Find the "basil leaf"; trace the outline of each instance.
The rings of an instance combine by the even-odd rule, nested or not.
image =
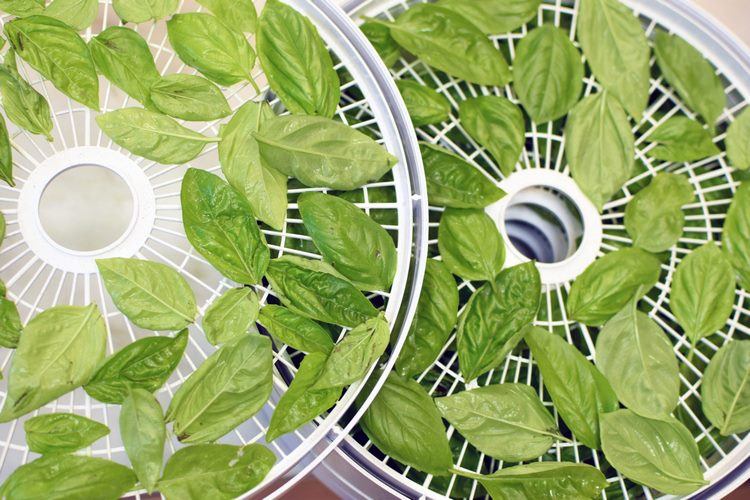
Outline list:
[[[576,280],[571,287],[567,303],[568,317],[591,326],[600,326],[622,309],[629,302],[641,286],[646,291],[655,285],[659,278],[661,264],[657,258],[642,250],[634,248],[625,248],[602,256],[589,266]]]
[[[164,264],[138,259],[113,258],[96,260],[101,278],[115,305],[130,321],[141,328],[158,331],[183,329],[194,321],[197,311],[194,294],[185,280],[176,270]]]
[[[16,19],[4,25],[5,34],[16,53],[64,94],[96,111],[99,111],[99,86],[95,68],[86,44],[74,30],[61,21],[43,16],[34,16],[24,19]]]
[[[271,469],[276,461],[275,454],[260,444],[250,444],[242,447],[222,444],[208,444],[187,447],[177,450],[167,463],[163,476],[156,487],[169,500],[196,498],[209,498],[219,500],[228,500],[243,495],[261,482]]]
[[[150,103],[159,111],[167,115],[180,119],[190,121],[213,121],[227,116],[232,113],[229,105],[221,90],[214,84],[208,80],[197,75],[179,74],[172,74],[163,77],[155,82],[150,89]]]
[[[407,337],[396,364],[396,368],[399,374],[408,378],[423,372],[433,363],[440,353],[457,321],[459,298],[456,282],[444,263],[430,258],[427,262],[424,279],[416,313]]]
[[[721,150],[714,144],[710,133],[697,122],[687,117],[677,116],[669,119],[657,127],[645,140],[659,144],[646,153],[650,156],[660,160],[674,162],[691,162],[720,154]]]
[[[657,28],[654,40],[654,48],[656,60],[663,75],[667,82],[674,87],[687,106],[701,116],[713,131],[715,123],[723,111],[726,104],[726,97],[723,85],[713,66],[705,59],[701,53],[680,37],[668,34]]]
[[[327,187],[340,190],[352,190],[360,187],[369,182],[377,181],[391,169],[399,161],[383,147],[366,135],[342,123],[320,117],[297,115],[287,115],[262,123],[259,131],[255,135],[259,148],[262,162],[267,166],[289,176],[297,178],[302,184],[311,187]]]
[[[618,100],[629,114],[638,121],[647,107],[650,81],[650,48],[641,23],[630,8],[616,0],[586,0],[581,2],[577,25],[577,35],[587,61],[594,75],[608,93]]]
[[[709,420],[719,431],[722,435],[727,436],[744,432],[750,428],[750,340],[732,340],[723,346],[712,358],[705,372],[701,385],[702,406],[704,413]]]
[[[179,0],[113,0],[113,6],[116,13],[124,22],[143,23],[151,20],[156,21],[168,17],[176,12],[179,4]]]
[[[368,21],[359,26],[361,30],[375,49],[385,64],[388,68],[392,67],[401,57],[401,49],[391,35],[390,30],[388,26],[372,21]]]
[[[318,353],[329,354],[334,347],[334,343],[329,332],[319,324],[284,307],[273,305],[267,305],[261,309],[258,321],[262,324],[275,339],[297,350],[310,353]]]
[[[103,499],[118,498],[133,488],[137,480],[135,474],[129,468],[108,460],[78,455],[54,455],[40,458],[17,468],[6,480],[0,488],[4,497],[9,499],[66,498],[99,498]]]
[[[44,455],[49,454],[70,453],[86,447],[103,437],[109,434],[110,430],[107,426],[79,415],[62,413],[54,413],[36,416],[24,422],[24,430],[30,451]]]
[[[468,281],[480,280],[484,281],[491,280],[501,271],[505,260],[505,245],[496,225],[483,209],[456,209],[450,208],[445,210],[441,218],[438,235],[438,247],[444,263],[451,272]]]
[[[363,416],[360,424],[366,434],[379,450],[402,463],[427,473],[435,475],[447,475],[453,463],[451,450],[440,415],[432,399],[418,383],[400,377],[394,373],[390,373],[385,383]]]
[[[270,338],[255,334],[237,337],[228,342],[203,362],[178,389],[173,398],[166,415],[167,422],[174,422],[173,431],[182,443],[203,443],[217,440],[254,415],[264,406],[270,395],[273,384],[273,356]]]
[[[609,383],[594,365],[589,362],[581,352],[556,334],[547,332],[537,327],[529,327],[524,338],[530,349],[542,375],[545,388],[551,396],[556,409],[568,427],[579,441],[589,448],[598,449],[600,445],[600,436],[599,415],[619,409],[619,402]]]
[[[625,213],[625,227],[633,241],[633,245],[653,253],[666,251],[678,242],[683,233],[685,218],[681,207],[693,201],[695,197],[693,187],[685,176],[671,173],[659,173],[651,181],[647,187],[638,192],[628,204]]]
[[[54,0],[45,9],[43,15],[59,20],[80,32],[93,24],[97,17],[99,4],[98,0]]]
[[[12,349],[17,347],[23,328],[17,308],[16,304],[5,296],[5,290],[3,285],[2,295],[0,298],[0,346]],[[4,236],[4,218],[3,221],[3,228],[2,232]]]
[[[533,388],[523,384],[507,383],[486,386],[475,389],[459,392],[449,396],[435,399],[436,404],[443,417],[470,443],[481,452],[497,459],[512,462],[518,462],[534,459],[546,453],[559,436],[555,419],[544,406]]]
[[[22,78],[14,68],[15,56],[13,49],[9,49],[5,64],[0,66],[0,93],[2,97],[2,106],[8,119],[15,124],[31,133],[44,135],[49,141],[53,140],[51,134],[53,126],[50,108],[47,100]],[[12,62],[8,63],[8,56]]]
[[[525,127],[523,114],[519,108],[506,98],[497,96],[483,96],[462,101],[459,107],[459,113],[461,125],[468,134],[483,147],[491,153],[504,175],[508,175],[514,170],[523,149],[525,140]]]
[[[393,240],[386,230],[353,204],[343,199],[317,192],[307,192],[298,197],[298,207],[304,224],[311,238],[325,260],[331,264],[336,270],[363,290],[389,290],[396,273],[397,253]]]
[[[272,416],[266,435],[266,442],[271,442],[280,436],[293,431],[316,417],[336,404],[341,395],[342,389],[336,387],[319,390],[313,389],[319,377],[325,368],[327,356],[321,353],[311,353],[304,358],[297,373],[288,389],[279,400]]]
[[[43,311],[30,320],[24,330],[12,359],[8,382],[8,392],[0,417],[0,422],[7,422],[38,408],[87,382],[104,356],[106,347],[107,331],[104,320],[94,304],[85,307],[57,306]]]
[[[92,38],[89,44],[90,53],[98,71],[110,81],[134,99],[142,103],[149,103],[150,86],[161,78],[157,69],[152,55],[147,43],[140,34],[129,28],[118,26],[111,26]]]
[[[225,276],[239,283],[252,284],[260,282],[270,260],[270,252],[249,206],[243,197],[234,190],[222,178],[203,170],[189,168],[182,182],[181,200],[183,211],[183,223],[187,237],[194,248],[210,263]]]
[[[0,118],[0,178],[10,186],[14,188],[15,184],[13,177],[13,169],[12,148],[5,120],[1,115]]]
[[[693,437],[684,425],[670,416],[662,420],[653,420],[638,415],[629,410],[619,410],[601,416],[602,434],[602,445],[607,461],[625,476],[639,483],[658,490],[663,493],[678,495],[686,495],[708,483],[703,478],[699,463],[699,452]]]
[[[153,491],[161,473],[166,437],[166,430],[162,409],[159,403],[150,392],[137,388],[130,389],[128,395],[123,402],[119,418],[120,430],[124,447],[140,483],[149,493]]]
[[[212,303],[205,312],[202,322],[202,327],[207,338],[212,345],[217,345],[228,341],[238,336],[246,334],[258,317],[259,303],[257,296],[251,288],[244,287],[232,289],[226,292]]]
[[[175,14],[167,21],[168,37],[173,49],[184,63],[194,68],[211,80],[223,86],[229,86],[245,80],[254,83],[251,73],[256,61],[255,52],[242,34],[231,30],[215,17],[208,14],[197,13]]]
[[[521,103],[534,121],[540,123],[555,120],[565,115],[579,100],[583,86],[584,68],[581,55],[571,41],[567,32],[551,25],[543,25],[532,30],[517,46],[513,67],[514,87]]]
[[[746,169],[750,168],[750,143],[747,139],[750,134],[750,112],[745,110],[729,125],[725,141],[727,154],[732,167],[739,169]]]
[[[431,204],[436,205],[455,208],[484,208],[505,196],[505,192],[501,189],[479,169],[443,148],[425,143],[419,143],[422,156],[427,183],[428,196]]]
[[[26,17],[37,14],[40,14],[44,9],[45,0],[0,0],[0,10],[12,15],[20,17]]]
[[[255,32],[257,23],[257,14],[253,0],[196,0],[199,4],[205,7],[222,22],[230,28],[241,33],[246,32]]]
[[[437,124],[445,121],[450,117],[451,105],[447,98],[433,89],[410,80],[399,80],[396,82],[414,126],[419,127],[432,124]]]
[[[607,478],[597,469],[589,465],[569,462],[534,462],[532,463],[504,468],[490,475],[476,477],[492,498],[497,499],[516,498],[520,499],[551,498],[587,498],[591,499],[600,498],[604,489],[608,486]]]
[[[258,27],[257,45],[260,62],[272,90],[277,93],[283,103],[292,113],[323,116],[329,119],[334,116],[340,97],[340,83],[330,55],[323,41],[311,21],[291,7],[276,0],[268,0],[262,12]]]
[[[154,392],[164,385],[180,362],[187,344],[189,335],[188,330],[184,329],[173,338],[167,337],[146,337],[131,343],[105,360],[88,383],[84,385],[84,390],[93,398],[104,403],[121,404],[127,395],[129,387]]]
[[[487,34],[499,34],[514,31],[533,18],[541,4],[541,0],[474,0],[470,3],[463,0],[439,0],[438,5],[453,11],[469,20]]]
[[[477,290],[471,297],[459,319],[457,334],[457,349],[460,369],[466,381],[471,381],[488,371],[498,366],[523,337],[525,327],[530,324],[536,315],[539,307],[541,294],[541,283],[539,273],[533,261],[503,270],[495,279],[493,283],[487,283]]]
[[[742,183],[735,193],[725,219],[722,236],[722,244],[723,250],[729,259],[736,273],[742,288],[750,291],[750,184]]]
[[[629,178],[633,166],[635,154],[634,138],[627,116],[622,108],[608,92],[601,92],[584,98],[573,109],[568,116],[565,131],[565,152],[571,174],[580,188],[601,212],[604,206]]]

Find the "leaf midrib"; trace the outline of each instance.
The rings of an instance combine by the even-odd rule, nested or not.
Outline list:
[[[187,320],[191,324],[195,318],[191,318],[182,311],[181,311],[164,301],[157,295],[153,293],[148,289],[142,286],[137,282],[131,279],[131,278],[112,267],[111,266],[108,270],[126,281],[151,297],[157,302],[161,304],[171,311],[175,313],[183,319]]]

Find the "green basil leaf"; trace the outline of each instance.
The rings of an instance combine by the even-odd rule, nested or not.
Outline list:
[[[603,207],[630,177],[635,157],[634,137],[626,114],[623,109],[611,95],[605,91],[586,97],[575,106],[568,116],[565,132],[565,152],[571,174],[580,188],[601,212]]]
[[[256,55],[249,43],[243,35],[228,28],[212,15],[199,13],[175,14],[167,21],[168,37],[173,48],[181,60],[189,66],[194,68],[211,80],[223,86],[229,86],[245,80],[253,82],[251,72],[256,62]]]
[[[542,375],[545,389],[549,392],[556,408],[563,420],[578,440],[588,447],[595,449],[600,448],[600,437],[599,414],[617,410],[620,406],[617,397],[609,383],[594,365],[590,363],[580,351],[559,336],[537,327],[529,327],[524,338],[530,349]]]
[[[104,320],[94,304],[85,307],[57,306],[43,311],[30,320],[24,330],[12,359],[8,380],[8,392],[0,417],[0,422],[6,422],[32,411],[82,385],[88,381],[105,355],[107,336],[107,330]]]
[[[0,10],[9,14],[20,17],[27,17],[33,15],[42,13],[45,5],[45,0],[0,0]]]
[[[213,500],[229,500],[243,495],[261,482],[271,469],[276,461],[275,454],[260,444],[250,444],[242,447],[220,444],[208,444],[187,447],[177,450],[167,463],[163,476],[156,487],[169,500],[179,500],[197,498],[209,498]]]
[[[523,114],[519,108],[508,99],[498,96],[483,96],[462,101],[459,107],[461,125],[468,134],[483,147],[491,153],[504,175],[508,175],[514,170],[523,149],[525,140],[525,127]]]
[[[360,29],[371,43],[385,64],[388,68],[392,67],[401,57],[401,49],[391,35],[390,30],[388,26],[372,21],[367,21],[360,26]]]
[[[533,388],[523,384],[507,383],[486,386],[456,393],[447,397],[437,398],[435,402],[443,417],[478,450],[496,459],[512,462],[518,462],[534,459],[546,453],[559,436],[555,419],[544,406]]]
[[[436,205],[455,208],[484,208],[502,198],[506,193],[501,189],[479,169],[459,157],[440,147],[425,143],[420,143],[420,147],[427,181],[428,198],[431,204]]]
[[[212,345],[217,345],[228,341],[238,336],[246,334],[258,317],[259,303],[257,296],[251,288],[244,287],[229,290],[213,302],[205,312],[202,322],[202,328],[207,338]]]
[[[722,246],[725,253],[728,257],[737,275],[742,288],[750,291],[750,183],[743,183],[736,191],[725,219],[722,236]]]
[[[280,436],[293,431],[316,417],[336,404],[343,390],[339,387],[328,388],[319,390],[313,388],[326,367],[327,356],[322,353],[311,353],[304,358],[297,373],[288,389],[279,400],[272,416],[266,435],[266,442],[271,442]]]
[[[366,434],[379,450],[402,463],[433,475],[447,475],[453,463],[451,450],[440,415],[432,399],[418,383],[400,377],[392,372],[378,394],[363,416],[360,424]]]
[[[99,111],[99,84],[97,74],[87,46],[75,30],[58,20],[43,16],[33,16],[25,19],[17,19],[5,24],[4,29],[5,34],[16,53],[64,94],[96,111]]]
[[[450,208],[445,210],[441,218],[438,236],[438,243],[440,254],[445,264],[450,271],[464,279],[472,281],[479,280],[483,281],[492,280],[502,269],[505,259],[505,246],[501,235],[495,223],[483,209],[456,209]]]
[[[0,118],[0,178],[10,186],[15,187],[15,182],[13,178],[13,169],[12,148],[5,120],[1,115]]]
[[[261,309],[258,321],[264,326],[275,339],[297,350],[310,353],[318,353],[329,354],[334,347],[334,343],[329,332],[316,322],[291,310],[281,306],[267,305]]]
[[[298,197],[298,207],[304,224],[311,238],[325,260],[331,264],[336,270],[363,290],[389,290],[396,273],[397,257],[396,247],[389,233],[355,205],[341,198],[317,192],[307,192]]]
[[[340,99],[340,83],[330,55],[316,28],[310,20],[289,6],[277,0],[268,0],[262,12],[258,26],[257,45],[260,62],[271,88],[280,98],[282,102],[292,113],[322,116],[328,118],[333,117]]]
[[[113,258],[96,260],[101,277],[116,307],[134,324],[145,329],[158,331],[183,329],[194,321],[197,311],[194,295],[187,282],[176,270],[164,264],[138,259]]]
[[[122,26],[111,26],[92,38],[89,44],[91,55],[98,71],[110,81],[134,99],[142,103],[149,103],[150,86],[161,78],[157,69],[152,55],[147,43],[140,34],[133,30]]]
[[[439,355],[456,323],[459,303],[459,296],[455,280],[443,262],[432,259],[428,259],[424,279],[416,313],[407,337],[396,364],[396,368],[400,375],[409,378],[422,372],[430,366]]]
[[[702,117],[712,130],[717,120],[722,113],[726,104],[726,97],[722,83],[714,68],[697,49],[681,38],[658,29],[654,39],[654,49],[657,62],[662,73],[667,82],[674,87],[687,106]]]
[[[252,284],[260,282],[270,261],[270,252],[249,206],[243,197],[221,178],[204,170],[189,168],[182,182],[181,200],[183,209],[183,223],[187,237],[194,248],[210,263],[225,276],[239,283]]]
[[[474,0],[470,2],[463,0],[439,0],[438,5],[454,11],[472,22],[488,35],[508,33],[515,30],[533,18],[542,2],[538,0]]]
[[[571,499],[580,498],[595,499],[601,497],[603,491],[608,485],[606,478],[598,469],[589,465],[569,462],[534,462],[532,463],[504,468],[490,475],[476,477],[493,499],[498,500],[515,498],[519,499],[556,498],[567,498]]]
[[[513,68],[514,87],[521,103],[534,121],[540,123],[555,120],[565,115],[579,100],[583,86],[584,68],[580,52],[573,44],[565,30],[549,25],[543,25],[533,30],[517,45]]]
[[[49,104],[46,99],[21,77],[14,67],[15,57],[13,49],[9,49],[8,56],[12,58],[12,62],[0,66],[0,93],[2,97],[3,110],[10,121],[31,133],[44,135],[49,141],[53,140],[51,134],[53,126]]]
[[[87,384],[84,385],[84,390],[93,398],[104,403],[121,404],[127,395],[129,387],[143,389],[149,392],[154,392],[163,386],[180,363],[189,338],[188,330],[184,329],[173,338],[167,337],[146,337],[131,343],[105,360]]]
[[[610,94],[619,101],[627,112],[638,121],[647,107],[650,81],[650,48],[641,23],[630,8],[616,0],[586,0],[581,2],[577,25],[577,35],[587,61],[595,77]]]
[[[691,162],[720,154],[721,150],[715,145],[709,132],[697,122],[685,116],[677,116],[669,119],[657,127],[645,140],[658,145],[646,153],[652,157],[660,160],[674,162]]]
[[[700,469],[698,448],[693,437],[683,424],[671,417],[661,420],[653,420],[638,415],[629,410],[620,410],[602,415],[602,447],[607,460],[623,475],[639,483],[658,490],[663,493],[678,495],[686,495],[707,484]]]
[[[23,328],[17,308],[16,304],[5,296],[5,291],[0,298],[0,346],[12,349],[17,347]]]
[[[98,16],[99,4],[98,0],[54,0],[46,8],[43,13],[46,16],[57,19],[77,30],[81,31],[92,25]]]
[[[257,14],[253,0],[197,0],[198,3],[206,8],[223,23],[232,29],[241,33],[246,32],[252,33],[256,31],[257,21]]]
[[[600,326],[622,309],[629,302],[641,286],[646,291],[655,285],[659,278],[661,264],[657,258],[642,250],[634,248],[625,248],[605,255],[594,262],[576,279],[571,288],[567,302],[567,311],[570,318],[591,326]]]
[[[445,121],[450,117],[451,105],[447,98],[433,89],[411,80],[398,80],[396,83],[407,108],[408,112],[415,127],[419,127],[432,124],[437,124]]]
[[[625,228],[633,241],[633,245],[653,253],[666,251],[678,242],[683,233],[685,218],[681,207],[693,201],[695,197],[693,187],[685,176],[671,173],[659,173],[651,181],[647,187],[638,192],[628,204],[625,213]]]
[[[140,483],[149,493],[153,491],[161,474],[166,436],[166,427],[164,422],[163,411],[159,403],[150,392],[138,388],[130,389],[128,395],[123,402],[119,418],[120,430],[124,447]]]
[[[190,121],[210,121],[222,118],[232,114],[228,103],[221,90],[210,81],[197,75],[181,74],[172,74],[163,77],[155,82],[150,89],[150,103],[159,111],[167,115],[180,119]]]
[[[113,0],[113,6],[116,13],[124,22],[143,23],[151,20],[156,21],[168,17],[176,12],[179,4],[179,0]]]
[[[725,436],[742,433],[750,429],[750,340],[732,340],[723,346],[712,358],[705,372],[701,385],[702,406],[704,413],[711,423]]]
[[[30,451],[41,454],[49,454],[70,453],[86,447],[103,437],[109,434],[110,430],[107,426],[82,416],[74,414],[58,413],[53,413],[36,416],[24,422],[24,430]]]
[[[339,190],[351,190],[361,187],[366,183],[378,180],[395,166],[398,160],[382,146],[366,135],[342,123],[320,117],[297,115],[288,115],[264,122],[255,136],[259,147],[261,159],[265,165],[289,176],[297,178],[302,184],[311,187],[327,187]]]
[[[525,332],[525,327],[531,323],[538,311],[541,297],[541,283],[539,273],[533,261],[503,270],[495,279],[493,283],[487,283],[477,290],[471,297],[459,319],[457,334],[457,349],[460,369],[466,381],[471,381],[500,364],[508,353],[518,344]]]
[[[273,355],[270,338],[257,334],[237,337],[223,346],[203,362],[177,390],[167,412],[166,420],[173,423],[173,430],[180,441],[186,443],[203,443],[217,440],[256,414],[267,402],[273,386]]]
[[[750,112],[745,110],[729,125],[725,141],[727,154],[732,167],[744,170],[750,168],[750,143],[747,139],[750,135]]]

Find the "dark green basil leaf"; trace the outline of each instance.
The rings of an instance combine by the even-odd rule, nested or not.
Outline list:
[[[241,33],[246,32],[255,32],[257,24],[257,14],[253,0],[196,0],[199,4],[205,7],[222,22],[232,29]]]
[[[250,444],[242,447],[220,444],[208,444],[187,447],[178,450],[168,461],[163,476],[156,487],[169,500],[180,500],[196,498],[209,498],[213,500],[229,500],[243,495],[261,482],[271,469],[276,461],[275,454],[260,444]]]
[[[725,141],[727,154],[732,167],[739,169],[746,169],[750,168],[750,143],[747,139],[750,135],[750,113],[746,109],[729,125]]]
[[[579,100],[583,85],[584,68],[581,55],[571,41],[567,32],[551,25],[543,25],[531,31],[517,46],[513,67],[513,85],[523,106],[534,121],[540,123],[555,120],[565,115]]]
[[[742,433],[750,429],[750,340],[732,340],[723,346],[712,358],[705,372],[701,385],[702,406],[705,415],[723,436]]]
[[[105,355],[107,336],[107,330],[104,320],[94,304],[85,307],[57,306],[43,311],[30,320],[24,330],[12,359],[8,380],[8,392],[0,417],[0,422],[6,422],[32,411],[82,385],[88,381]]]
[[[462,126],[470,136],[491,153],[501,170],[506,176],[513,172],[523,150],[525,139],[525,127],[523,114],[519,108],[508,99],[498,96],[483,96],[462,101],[459,108],[460,121]]]
[[[639,121],[648,104],[650,77],[649,61],[650,53],[649,44],[640,21],[629,7],[616,0],[583,0],[580,5],[577,27],[577,35],[587,61],[596,78],[609,93],[620,102],[627,112]]]
[[[693,437],[684,425],[670,416],[662,420],[653,420],[638,415],[628,410],[620,410],[602,415],[602,447],[608,461],[625,476],[639,483],[658,490],[663,493],[678,495],[686,495],[706,484],[700,466],[698,449]]]
[[[257,296],[251,288],[244,287],[240,288],[230,289],[212,303],[205,312],[202,322],[203,331],[211,344],[216,345],[226,342],[235,337],[246,334],[258,317],[259,303]]]
[[[537,12],[542,0],[473,0],[469,2],[462,0],[439,0],[438,5],[454,11],[472,22],[487,34],[492,35],[514,31],[533,18]]]
[[[567,310],[570,318],[592,326],[600,326],[622,309],[632,298],[639,288],[644,287],[644,293],[658,281],[660,273],[660,263],[657,258],[642,250],[633,248],[625,248],[605,255],[594,262],[576,279],[571,288],[567,303]]]
[[[17,308],[16,304],[12,301],[8,299],[5,293],[5,288],[3,283],[3,289],[0,298],[0,346],[12,349],[17,347],[23,328]],[[3,230],[2,232],[4,236],[4,217],[3,220]]]
[[[483,209],[456,209],[450,208],[445,210],[441,218],[438,236],[438,243],[440,254],[445,264],[450,271],[464,279],[471,281],[480,280],[484,281],[491,280],[501,271],[505,260],[505,246],[501,235],[495,223]]]
[[[532,322],[539,308],[541,293],[541,283],[539,273],[533,261],[506,269],[494,278],[494,283],[487,283],[477,290],[471,297],[459,319],[457,334],[457,349],[460,369],[466,381],[471,381],[488,371],[498,366],[521,339],[525,332],[524,328]]]
[[[96,260],[102,281],[116,306],[131,322],[142,328],[150,330],[181,330],[194,321],[197,311],[194,294],[185,279],[173,268],[164,264],[136,259],[113,258]]]
[[[113,6],[116,13],[124,22],[143,23],[151,20],[156,21],[168,17],[177,11],[179,4],[179,0],[113,0]]]
[[[342,123],[320,117],[299,115],[287,115],[263,122],[259,130],[255,135],[259,146],[261,159],[265,165],[297,179],[308,187],[327,187],[340,190],[352,190],[360,187],[369,182],[377,181],[398,162],[385,148],[366,135]]]
[[[172,74],[163,77],[151,85],[150,92],[150,101],[158,111],[173,117],[189,121],[213,121],[227,116],[232,113],[229,105],[221,90],[210,81],[197,75],[181,74]]]
[[[187,237],[195,249],[225,276],[239,283],[252,284],[260,282],[270,261],[270,252],[249,206],[243,197],[221,178],[207,171],[191,168],[185,174],[182,185],[181,198],[183,210],[183,223]]]
[[[34,16],[24,19],[16,19],[4,25],[5,34],[16,53],[64,94],[96,111],[99,111],[99,88],[97,74],[87,46],[75,30],[58,20],[43,16]]]
[[[97,18],[99,7],[99,0],[54,0],[46,8],[43,13],[46,16],[57,19],[81,32],[92,24]]]
[[[259,321],[275,339],[297,350],[310,353],[320,353],[329,354],[334,347],[334,343],[329,332],[319,324],[284,307],[273,305],[267,305],[260,310]]]
[[[166,430],[162,408],[159,403],[150,392],[142,389],[130,389],[128,395],[123,402],[119,418],[120,431],[124,447],[140,483],[149,493],[153,491],[161,474],[166,436]]]
[[[399,80],[396,82],[414,126],[419,127],[431,124],[436,124],[445,121],[450,117],[451,105],[447,98],[433,89],[411,80]]]
[[[746,290],[750,290],[750,183],[743,183],[736,191],[725,219],[722,237],[722,246],[725,253],[728,257],[738,277],[740,285]]]
[[[24,430],[30,451],[41,454],[70,453],[86,447],[103,437],[109,434],[110,430],[107,426],[82,416],[74,414],[58,413],[53,413],[36,416],[24,422]]]
[[[600,437],[599,414],[619,409],[619,402],[609,383],[594,365],[572,345],[559,336],[537,327],[529,327],[524,338],[530,349],[542,375],[545,389],[550,393],[555,407],[564,421],[578,440],[588,447],[595,449],[600,448]]]
[[[435,402],[443,417],[478,450],[496,459],[512,462],[518,462],[534,459],[546,453],[559,436],[555,419],[544,406],[533,388],[525,384],[507,383],[486,386],[453,394],[447,397],[437,398]]]
[[[10,186],[14,188],[15,184],[13,177],[13,169],[12,148],[5,120],[1,115],[0,118],[0,178]]]
[[[432,399],[418,383],[400,377],[395,373],[391,373],[375,399],[365,413],[360,423],[364,431],[379,450],[402,463],[433,475],[447,475],[453,463],[451,450],[440,415]]]
[[[490,475],[475,476],[494,500],[506,499],[573,498],[597,499],[601,497],[603,491],[608,485],[606,478],[598,469],[589,465],[569,462],[534,462],[532,463],[504,468]],[[475,478],[473,474],[468,477]]]
[[[178,389],[173,398],[166,415],[167,422],[174,422],[173,431],[182,443],[203,443],[217,440],[254,415],[266,404],[273,386],[273,355],[270,338],[257,334],[237,337],[224,345],[203,362]]]
[[[386,66],[390,68],[401,58],[401,49],[391,35],[390,30],[387,26],[371,21],[367,21],[359,27],[376,50]]]
[[[691,162],[720,154],[721,150],[715,145],[709,132],[697,122],[685,116],[677,116],[667,120],[656,128],[645,140],[659,145],[649,150],[647,154],[652,157],[660,160],[674,162]]]
[[[100,366],[94,375],[84,387],[85,391],[96,400],[107,403],[121,404],[127,395],[129,387],[143,389],[152,393],[162,387],[179,364],[181,360],[189,338],[188,330],[184,329],[173,338],[167,337],[147,337],[133,342],[111,356]]]
[[[20,17],[27,17],[32,15],[39,14],[44,10],[45,0],[0,0],[0,10],[9,14]]]
[[[6,56],[6,63],[0,66],[0,92],[2,96],[2,105],[6,115],[11,122],[33,134],[40,134],[45,136],[49,142],[53,140],[51,134],[53,126],[49,104],[46,99],[22,78],[15,68],[15,53],[11,47]]]
[[[484,208],[502,198],[506,194],[498,186],[479,169],[459,157],[440,147],[422,142],[420,146],[427,182],[428,195],[430,204],[455,208]]]

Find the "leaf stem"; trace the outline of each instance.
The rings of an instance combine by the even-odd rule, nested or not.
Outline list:
[[[257,83],[254,79],[251,74],[247,73],[246,78],[250,83],[258,95],[260,95],[261,91],[261,90]]]
[[[450,473],[467,478],[472,479],[476,479],[478,480],[483,478],[484,476],[458,468],[453,467],[449,469]]]

